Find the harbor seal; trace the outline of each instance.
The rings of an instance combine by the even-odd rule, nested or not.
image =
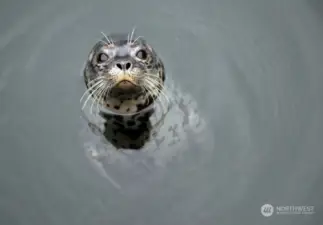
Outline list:
[[[115,187],[120,188],[124,176],[123,182],[137,181],[146,176],[142,176],[142,170],[147,171],[163,168],[175,158],[179,159],[182,154],[190,148],[197,148],[208,136],[206,123],[200,113],[197,103],[191,95],[182,91],[180,87],[176,85],[170,73],[166,73],[164,63],[155,50],[143,37],[134,37],[134,32],[128,35],[108,35],[103,34],[104,38],[96,43],[92,48],[84,67],[82,75],[87,89],[81,99],[83,106],[83,117],[89,127],[83,131],[83,138],[87,140],[84,145],[87,156],[96,168],[104,177],[108,178]],[[115,181],[109,174],[116,171],[119,182]],[[119,171],[125,171],[121,177]],[[88,104],[91,99],[92,103]]]

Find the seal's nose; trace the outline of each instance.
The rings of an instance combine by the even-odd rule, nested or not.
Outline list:
[[[131,62],[120,62],[115,65],[121,70],[125,71],[130,69],[132,65]]]

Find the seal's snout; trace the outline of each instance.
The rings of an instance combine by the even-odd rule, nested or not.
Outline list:
[[[127,73],[122,72],[117,76],[116,85],[115,83],[115,88],[121,90],[125,91],[129,91],[137,89],[137,85],[136,82],[132,76]],[[125,63],[123,66],[127,66]]]

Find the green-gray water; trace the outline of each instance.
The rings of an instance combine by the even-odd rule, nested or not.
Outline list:
[[[323,3],[318,0],[193,0],[83,1],[41,1],[37,0],[25,1],[12,0],[0,2],[0,151],[0,225],[72,225],[131,224],[142,225],[177,224],[184,225],[211,224],[228,225],[241,224],[322,225],[323,174],[322,152],[323,140]],[[187,157],[177,166],[166,168],[162,179],[140,192],[125,194],[116,189],[93,169],[85,155],[79,132],[83,127],[79,100],[85,88],[80,75],[80,70],[92,45],[101,37],[100,32],[127,32],[137,26],[137,33],[144,36],[156,49],[163,59],[167,70],[198,103],[201,111],[210,128],[210,139],[199,148],[213,151],[210,157],[202,161]],[[266,203],[276,206],[314,206],[315,213],[311,215],[274,215],[267,218],[261,215],[260,207]]]

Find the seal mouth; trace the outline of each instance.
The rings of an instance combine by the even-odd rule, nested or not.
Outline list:
[[[138,85],[134,83],[134,82],[127,79],[126,79],[119,81],[115,86],[115,88],[127,90],[132,89],[137,87]]]
[[[134,82],[128,79],[125,79],[121,80],[114,85],[113,90],[118,91],[116,92],[127,94],[132,93],[136,93],[140,91],[141,89],[141,87]]]
[[[119,79],[117,83],[112,87],[110,94],[112,97],[116,97],[119,98],[132,96],[138,94],[142,92],[142,88],[137,84],[131,80],[129,79]]]

